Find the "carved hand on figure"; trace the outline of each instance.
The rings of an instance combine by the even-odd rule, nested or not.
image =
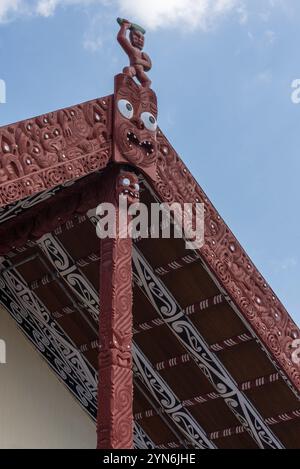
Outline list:
[[[118,23],[120,24],[121,28],[122,28],[127,30],[131,28],[132,24],[129,20],[125,19],[122,19],[118,18]]]

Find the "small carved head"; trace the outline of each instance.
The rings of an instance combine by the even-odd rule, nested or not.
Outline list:
[[[138,179],[135,173],[131,172],[123,171],[119,176],[117,182],[117,187],[116,194],[117,192],[117,197],[122,196],[127,198],[129,205],[135,203],[139,202],[140,191],[140,187],[138,181]]]
[[[133,29],[130,31],[130,35],[129,35],[132,46],[140,50],[142,50],[144,47],[144,41],[145,41],[143,33],[135,29]]]

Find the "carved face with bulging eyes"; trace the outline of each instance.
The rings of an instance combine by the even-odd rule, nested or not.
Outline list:
[[[140,187],[138,181],[138,179],[135,173],[130,172],[122,172],[118,178],[117,187],[117,197],[121,196],[126,197],[129,204],[131,204],[139,202],[140,191]]]
[[[136,166],[153,179],[156,180],[157,140],[157,102],[155,93],[150,89],[142,88],[131,78],[121,74],[116,77],[115,102],[114,135],[115,146],[114,151],[114,158],[116,162],[122,163],[126,162]]]
[[[42,145],[46,151],[53,152],[59,152],[63,147],[63,143],[62,132],[61,128],[57,125],[53,125],[41,130],[40,133],[40,140]]]
[[[140,131],[145,129],[151,132],[156,132],[157,126],[157,122],[155,116],[150,112],[142,112],[135,122],[137,127]],[[139,147],[143,150],[147,157],[151,156],[154,152],[154,147],[151,140],[145,140],[141,141],[136,134],[132,131],[127,131],[127,142],[129,142],[129,146],[131,145],[135,145]],[[129,101],[121,98],[118,102],[118,109],[122,116],[129,120],[132,120],[134,113],[134,107]],[[141,132],[138,133],[141,135]]]

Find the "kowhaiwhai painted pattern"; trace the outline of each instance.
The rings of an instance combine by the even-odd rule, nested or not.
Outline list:
[[[97,405],[97,378],[96,373],[62,329],[52,317],[50,313],[38,298],[28,287],[25,281],[19,273],[13,268],[2,272],[0,279],[1,303],[14,319],[25,334],[68,388],[76,397],[92,418],[96,419]],[[2,268],[10,267],[9,261],[2,261]]]
[[[58,377],[75,397],[81,405],[95,422],[97,414],[97,373],[75,346],[65,332],[57,323],[43,304],[29,288],[20,274],[10,264],[7,260],[1,259],[1,265],[2,269],[11,268],[0,275],[1,304],[9,313],[16,322],[18,326],[43,357]],[[134,447],[139,449],[150,449],[156,446],[138,423],[134,423]]]
[[[135,276],[139,278],[138,285],[155,309],[159,315],[166,323],[174,334],[191,356],[198,366],[220,395],[233,413],[256,442],[260,448],[282,448],[281,444],[265,423],[263,419],[255,409],[243,393],[240,392],[227,371],[214,353],[210,351],[209,347],[189,319],[184,314],[182,310],[166,287],[156,276],[150,266],[135,246],[133,254],[133,261]]]
[[[59,240],[51,234],[46,234],[36,243],[44,253],[62,279],[72,291],[80,300],[84,304],[94,320],[97,324],[99,312],[99,306],[98,308],[99,300],[98,295],[88,280],[77,267],[68,252],[63,247]]]

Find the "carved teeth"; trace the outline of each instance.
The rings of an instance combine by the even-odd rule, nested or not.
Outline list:
[[[151,141],[145,140],[141,142],[135,133],[131,131],[127,132],[127,140],[129,143],[129,147],[131,150],[133,145],[134,145],[144,149],[146,153],[147,156],[154,153],[153,143],[152,145]]]

